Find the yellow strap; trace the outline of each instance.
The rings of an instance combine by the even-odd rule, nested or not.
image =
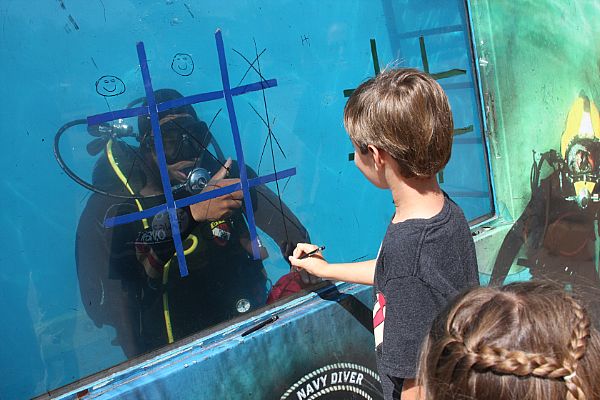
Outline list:
[[[112,150],[112,138],[106,143],[106,151],[109,162],[115,173],[131,194],[134,195],[134,192],[130,186],[127,179],[120,169],[114,158]],[[168,343],[173,343],[174,340],[170,315],[168,297],[166,290],[163,294],[163,311],[167,335]],[[186,240],[191,240],[190,246],[184,250],[185,257],[195,251],[198,245],[198,239],[194,234],[189,234]],[[168,276],[172,258],[165,265],[163,271],[163,285],[166,285],[168,281]],[[143,207],[138,199],[134,199],[138,207],[139,211],[143,211]],[[142,219],[143,225],[146,230],[149,226],[147,219]],[[172,256],[175,257],[176,253]]]
[[[191,234],[189,234],[186,240],[191,240],[191,242],[190,246],[186,249],[184,251],[184,255],[186,255],[186,256],[192,253],[196,250],[198,243],[198,239],[195,235]]]
[[[127,179],[120,169],[117,162],[115,161],[114,156],[112,150],[112,138],[106,143],[106,151],[109,162],[115,173],[130,193],[130,194],[134,195],[135,194],[133,190],[130,186]],[[138,207],[139,211],[144,211],[140,201],[138,199],[134,199],[134,200]],[[149,226],[147,219],[142,219],[142,222],[145,229],[147,229]]]
[[[174,341],[172,330],[169,307],[168,298],[168,294],[166,290],[163,293],[163,311],[165,322],[167,334],[168,343],[173,343]],[[163,286],[168,282],[168,275],[170,267],[171,261],[170,259],[164,266],[163,275]]]
[[[174,339],[172,331],[172,326],[170,316],[168,297],[166,289],[163,293],[163,312],[164,316],[167,335],[168,343],[173,343]],[[194,234],[189,234],[186,240],[191,240],[191,244],[188,248],[184,250],[184,255],[186,256],[192,253],[197,247],[198,243],[198,239]],[[172,258],[164,265],[163,276],[163,284],[165,287],[168,281],[168,276]],[[175,257],[176,253],[172,256]]]

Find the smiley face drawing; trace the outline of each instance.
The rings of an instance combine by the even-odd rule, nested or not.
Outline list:
[[[110,75],[106,75],[101,77],[97,80],[95,85],[97,93],[104,97],[111,97],[119,95],[125,92],[125,85],[123,81],[119,78],[115,76]]]
[[[187,76],[191,75],[194,69],[194,63],[192,58],[190,54],[182,53],[178,53],[174,55],[171,67],[176,74],[183,76]]]

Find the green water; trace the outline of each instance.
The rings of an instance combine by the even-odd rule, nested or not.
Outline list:
[[[597,22],[600,17],[600,2],[590,0],[578,1],[494,1],[471,1],[479,53],[489,61],[488,67],[482,67],[482,75],[494,97],[496,108],[497,130],[493,133],[492,148],[492,163],[496,180],[499,208],[505,205],[513,217],[518,217],[529,199],[529,175],[532,159],[532,149],[541,152],[551,149],[559,150],[560,138],[569,108],[582,89],[595,102],[600,102],[600,49],[598,42],[600,27]]]

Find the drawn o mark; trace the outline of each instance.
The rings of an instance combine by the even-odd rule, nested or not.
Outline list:
[[[191,75],[194,69],[194,63],[191,55],[186,53],[176,53],[173,57],[171,67],[173,71],[179,75],[183,76],[187,76]]]
[[[95,84],[96,88],[96,92],[100,95],[104,97],[110,97],[117,96],[125,92],[126,88],[124,82],[119,78],[115,76],[110,75],[106,75],[101,77],[97,80]]]

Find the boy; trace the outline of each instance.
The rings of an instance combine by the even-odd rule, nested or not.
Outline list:
[[[418,391],[415,381],[419,349],[434,317],[455,294],[468,287],[478,285],[478,272],[474,245],[467,222],[461,210],[439,187],[436,175],[448,162],[451,151],[453,132],[453,120],[447,97],[436,81],[426,74],[413,69],[387,70],[360,85],[348,100],[344,112],[344,124],[355,148],[355,164],[370,182],[377,187],[391,191],[395,207],[395,213],[385,235],[376,259],[352,264],[328,264],[319,253],[300,259],[302,255],[315,250],[316,246],[309,244],[299,244],[290,258],[293,267],[327,279],[374,285],[374,327],[377,361],[385,399],[415,399]]]

